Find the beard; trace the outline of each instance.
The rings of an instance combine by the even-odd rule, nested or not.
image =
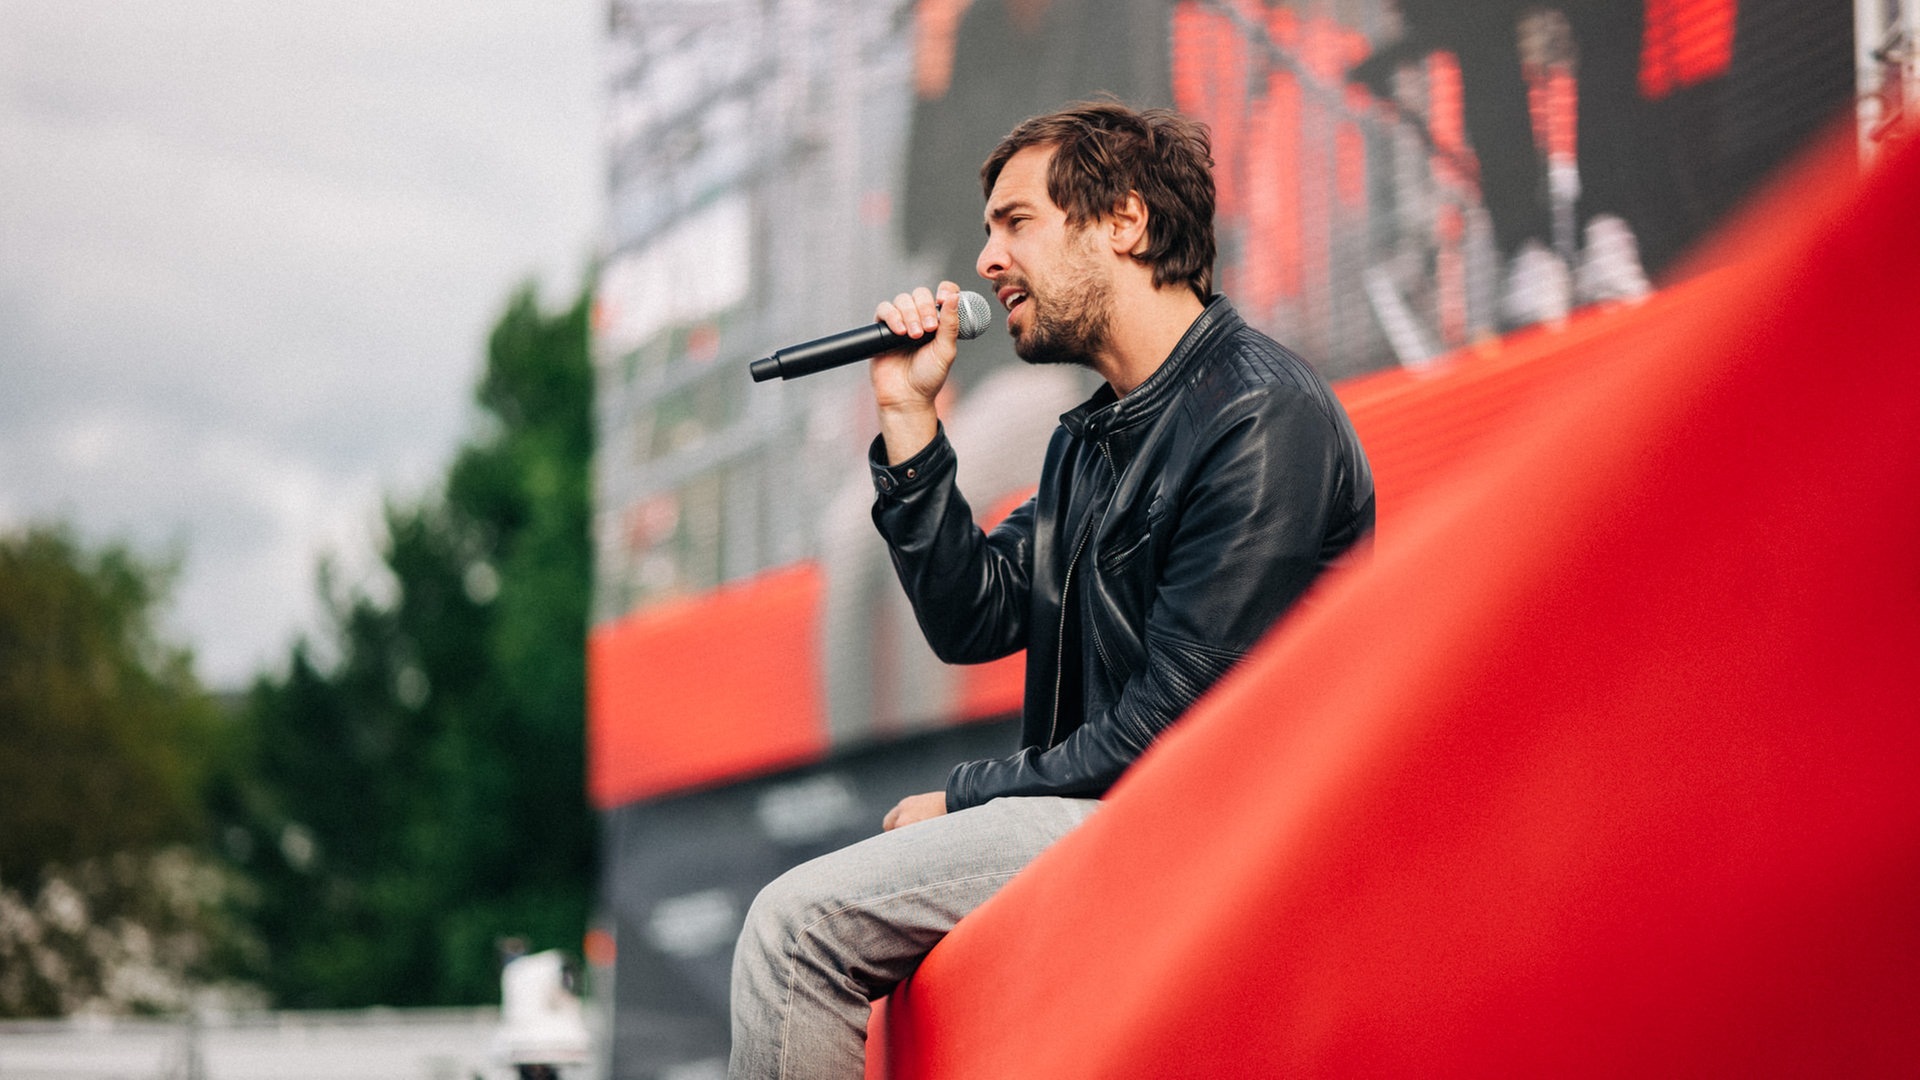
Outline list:
[[[1044,292],[1037,292],[1029,282],[1018,282],[1025,289],[1030,312],[1026,332],[1013,334],[1015,354],[1031,365],[1068,364],[1091,366],[1091,358],[1106,342],[1112,318],[1113,297],[1109,286],[1094,269],[1090,258],[1073,260],[1064,270],[1058,285],[1049,285]]]

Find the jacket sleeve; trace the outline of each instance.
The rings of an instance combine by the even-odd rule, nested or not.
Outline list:
[[[946,663],[977,663],[1004,657],[1025,648],[1032,559],[1033,500],[1029,500],[985,534],[974,521],[971,508],[955,484],[956,458],[942,426],[931,444],[906,462],[886,466],[882,444],[876,437],[868,459],[878,494],[872,519],[888,544],[891,559],[924,635],[935,654]]]
[[[1321,570],[1328,524],[1342,486],[1343,442],[1333,421],[1309,396],[1282,393],[1256,395],[1233,403],[1203,437],[1194,480],[1182,495],[1144,628],[1145,661],[1124,684],[1113,706],[1090,715],[1064,741],[1045,749],[1029,747],[1010,757],[962,763],[950,773],[946,791],[949,811],[977,805],[997,797],[1035,795],[1097,797],[1241,657],[1308,588]]]

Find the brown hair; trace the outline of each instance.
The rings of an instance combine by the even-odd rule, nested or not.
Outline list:
[[[1168,109],[1134,110],[1116,101],[1078,102],[1053,113],[1028,119],[1014,128],[990,154],[981,170],[983,190],[988,197],[1007,161],[1019,151],[1039,145],[1055,149],[1047,175],[1048,194],[1074,227],[1102,218],[1135,191],[1148,208],[1148,245],[1138,258],[1152,267],[1155,287],[1185,282],[1203,302],[1209,300],[1216,247],[1213,229],[1215,196],[1209,135],[1204,125]]]

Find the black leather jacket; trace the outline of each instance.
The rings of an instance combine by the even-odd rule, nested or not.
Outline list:
[[[1215,296],[1155,374],[1122,399],[1107,386],[1063,418],[1048,449],[1037,494],[986,534],[954,484],[955,457],[943,432],[915,458],[889,468],[877,439],[869,458],[879,495],[873,513],[924,633],[938,657],[950,663],[982,662],[1027,649],[1022,749],[1008,758],[962,763],[951,772],[945,792],[949,811],[1016,794],[1097,797],[1265,632],[1331,562],[1371,532],[1374,516],[1372,475],[1349,419],[1326,383],[1300,358],[1246,324],[1223,297]]]

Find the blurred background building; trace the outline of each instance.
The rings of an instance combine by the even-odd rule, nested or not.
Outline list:
[[[1685,271],[1685,254],[1758,184],[1823,130],[1853,122],[1864,155],[1914,100],[1914,11],[1897,0],[1297,0],[614,0],[609,12],[608,253],[596,305],[595,620],[589,647],[589,775],[604,823],[603,926],[611,936],[611,1075],[687,1079],[724,1074],[728,961],[741,918],[758,885],[791,864],[870,833],[897,797],[940,787],[952,761],[1011,751],[1021,658],[964,670],[941,666],[924,648],[870,522],[865,452],[876,428],[861,366],[789,383],[752,384],[746,364],[780,346],[859,324],[900,287],[947,278],[977,288],[981,159],[1019,119],[1095,94],[1179,108],[1211,125],[1219,182],[1219,286],[1251,321],[1296,348],[1332,380],[1427,363],[1599,304],[1631,302]],[[997,329],[963,347],[945,416],[978,517],[993,522],[1030,490],[1053,419],[1093,389],[1085,374],[1021,365]]]

